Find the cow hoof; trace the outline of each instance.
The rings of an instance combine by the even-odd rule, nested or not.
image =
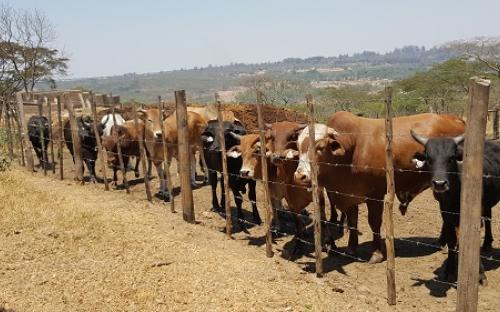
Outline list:
[[[488,286],[488,281],[484,273],[481,273],[479,279],[479,283],[483,286]]]
[[[371,264],[375,264],[380,263],[382,262],[384,257],[383,256],[382,254],[378,252],[374,252],[371,257],[368,263]]]

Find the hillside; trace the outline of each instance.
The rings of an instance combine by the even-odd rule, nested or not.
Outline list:
[[[174,90],[186,89],[191,100],[201,102],[212,101],[214,91],[236,91],[244,89],[250,79],[256,77],[269,77],[303,83],[314,88],[334,86],[340,81],[361,81],[368,84],[374,84],[383,79],[394,80],[404,78],[433,64],[441,62],[457,55],[449,46],[442,46],[429,49],[415,46],[407,46],[384,54],[367,51],[350,55],[341,55],[330,57],[288,58],[278,62],[274,62],[255,64],[247,64],[235,63],[223,66],[215,66],[140,74],[130,73],[118,76],[64,80],[58,81],[58,89],[81,88],[94,90],[98,92],[118,94],[125,100],[133,99],[145,101],[151,101],[158,95],[172,94]],[[228,98],[231,99],[233,94],[228,92]]]

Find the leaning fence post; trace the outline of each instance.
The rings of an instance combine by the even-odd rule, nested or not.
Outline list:
[[[46,158],[47,152],[47,146],[45,146],[45,139],[43,122],[40,122],[38,129],[39,138],[42,150],[42,158],[41,162],[43,171],[45,177],[47,174],[47,170],[46,166],[48,161]],[[39,117],[43,117],[43,102],[39,102],[35,98],[34,103],[37,104]]]
[[[265,133],[262,109],[263,103],[263,95],[261,91],[257,91],[257,111],[258,121],[259,137],[261,146],[260,151],[262,174],[262,181],[264,189],[264,204],[265,208],[266,238],[266,257],[273,257],[274,254],[272,248],[272,231],[271,233],[272,225],[272,208],[269,187],[268,170],[267,166],[266,151],[266,146]]]
[[[122,175],[123,183],[126,189],[127,194],[131,193],[130,192],[128,181],[126,175],[126,169],[124,165],[123,156],[121,148],[121,139],[118,135],[116,125],[117,127],[116,120],[115,109],[115,105],[113,102],[112,107],[112,115],[114,131],[113,134],[114,140],[116,143],[116,145],[120,169],[122,173]]]
[[[232,216],[230,196],[229,178],[227,164],[227,158],[225,142],[225,136],[223,124],[223,118],[222,114],[223,108],[217,92],[215,95],[215,99],[217,107],[217,117],[219,129],[219,140],[221,148],[222,162],[222,168],[223,170],[222,175],[224,186],[225,213],[226,215],[226,233],[230,239],[231,238],[232,226]]]
[[[60,138],[58,146],[59,169],[60,180],[64,180],[64,172],[63,153],[64,131],[64,127],[62,119],[62,106],[61,97],[59,96],[58,95],[56,99],[57,103],[58,124],[59,126],[59,136]]]
[[[94,133],[95,133],[97,146],[98,150],[98,154],[101,156],[101,160],[103,176],[103,180],[106,192],[107,191],[109,191],[109,185],[107,177],[106,160],[106,154],[103,148],[101,138],[98,130],[97,123],[98,123],[96,106],[92,92],[89,93],[90,99],[90,105],[92,113]]]
[[[467,109],[467,123],[465,136],[461,190],[459,245],[459,262],[457,304],[457,312],[477,311],[480,258],[480,230],[482,203],[483,169],[484,147],[488,103],[490,86],[490,81],[474,77],[469,82],[469,103]]]
[[[4,117],[7,128],[7,133],[8,147],[10,161],[14,159],[13,137],[10,114],[10,106],[8,101],[7,99],[4,103],[5,107]]]
[[[309,144],[308,155],[311,162],[311,185],[314,210],[314,235],[315,245],[316,267],[316,274],[318,278],[323,276],[322,242],[321,219],[321,211],[319,194],[318,189],[318,167],[316,158],[315,143],[315,118],[314,105],[312,95],[306,95],[306,100],[309,111],[308,129],[309,133]]]
[[[140,129],[137,113],[137,103],[133,101],[133,115],[135,127],[136,131],[139,136],[138,143],[140,151],[140,156],[142,167],[145,185],[146,194],[147,196],[147,200],[151,202],[152,200],[152,196],[149,178],[149,174],[146,163],[147,161],[147,154],[145,150],[144,142],[145,136],[145,130],[144,126]]]
[[[500,106],[499,108],[498,104],[494,110],[493,119],[493,138],[496,140],[500,139]]]
[[[383,214],[384,218],[384,225],[386,237],[385,239],[387,256],[386,272],[387,278],[387,300],[389,305],[396,305],[396,299],[395,268],[394,228],[393,221],[393,208],[395,196],[395,190],[394,169],[392,143],[393,137],[392,114],[391,110],[392,102],[392,87],[385,87],[385,132],[386,142],[385,146],[386,158],[386,172],[387,192],[384,201],[384,210]]]
[[[84,170],[81,151],[81,145],[79,133],[72,100],[66,92],[63,96],[65,103],[66,109],[68,110],[70,126],[71,130],[71,134],[73,149],[73,155],[75,163],[75,179],[83,184],[84,184],[83,172]]]
[[[188,136],[189,138],[187,115],[186,96],[184,90],[176,91],[175,90],[177,124],[178,134],[178,151],[180,170],[180,176],[183,211],[183,219],[188,222],[193,223],[195,222],[194,206],[193,201],[193,196],[190,178],[191,178],[191,167],[190,163],[191,159],[190,155],[191,151],[191,147],[189,145]]]
[[[162,141],[163,159],[164,159],[163,166],[164,176],[158,178],[162,179],[163,178],[166,183],[168,191],[170,195],[171,212],[174,213],[175,211],[175,203],[172,184],[172,180],[170,172],[169,150],[167,145],[166,138],[164,123],[163,121],[164,107],[161,97],[162,96],[158,96],[159,122],[161,126]]]
[[[21,142],[24,149],[24,153],[26,157],[26,163],[30,171],[33,172],[34,170],[33,156],[27,129],[27,125],[25,121],[24,110],[24,102],[22,97],[22,93],[18,92],[16,95],[17,105],[18,105],[19,119],[19,126],[21,133]]]
[[[47,105],[48,111],[49,134],[49,141],[50,147],[51,161],[52,173],[55,174],[55,167],[54,148],[53,142],[52,125],[52,104],[48,99],[47,97],[44,97],[44,101]]]

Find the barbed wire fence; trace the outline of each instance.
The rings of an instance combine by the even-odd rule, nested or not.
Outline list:
[[[64,180],[64,173],[63,144],[73,143],[75,159],[75,175],[77,180],[83,182],[83,161],[95,161],[95,159],[82,158],[81,143],[78,137],[79,131],[76,125],[71,101],[63,95],[63,102],[59,96],[53,100],[57,106],[57,129],[53,130],[52,113],[52,105],[48,99],[40,103],[34,100],[33,105],[38,107],[38,115],[42,117],[44,112],[43,105],[48,107],[49,121],[49,146],[42,146],[42,149],[50,149],[50,162],[42,152],[42,168],[47,175],[46,164],[52,162],[52,171],[55,175],[55,160],[54,143],[58,142],[59,177]],[[13,160],[18,157],[21,165],[26,165],[30,171],[34,170],[34,163],[24,110],[25,103],[21,96],[17,96],[17,109],[7,109],[2,130],[6,132],[9,151],[9,157]],[[322,245],[322,231],[321,226],[337,228],[342,231],[362,232],[357,226],[352,226],[341,223],[329,221],[321,217],[319,199],[313,197],[314,216],[313,220],[314,234],[314,243],[295,234],[294,239],[315,249],[316,261],[315,269],[318,276],[323,276],[322,261],[323,251],[345,257],[351,260],[362,262],[367,262],[367,260],[332,247]],[[267,176],[267,171],[263,168],[262,179],[252,179],[259,182],[264,186],[264,200],[259,202],[265,207],[266,215],[265,221],[266,233],[266,253],[270,258],[273,254],[271,234],[286,236],[290,234],[281,231],[272,221],[273,208],[283,214],[288,214],[295,217],[304,218],[303,214],[278,207],[271,207],[269,189],[269,185],[275,184],[308,190],[313,194],[317,194],[318,185],[309,187],[293,184],[288,184],[282,181],[270,181]],[[107,155],[112,155],[118,158],[124,186],[128,191],[129,184],[126,178],[126,169],[123,157],[134,157],[138,155],[123,154],[119,146],[128,139],[118,138],[114,132],[117,150],[104,150],[99,134],[95,136],[98,154],[101,158],[105,189],[109,190],[107,175]],[[144,135],[136,140],[128,140],[132,142],[138,142],[140,147],[140,158],[142,165],[146,195],[147,199],[152,201],[151,188],[146,167],[147,159],[161,162],[168,158],[168,148],[179,148],[179,144],[163,142],[164,155],[162,159],[152,159],[148,157],[145,145],[148,141]],[[184,169],[178,173],[181,175],[181,192],[192,193],[191,187],[186,186],[190,180],[191,157],[184,157],[184,160],[177,160]],[[394,200],[369,197],[363,194],[341,192],[337,190],[323,190],[328,194],[357,198],[362,202],[373,201],[392,204]],[[219,211],[220,215],[226,218],[226,233],[230,236],[233,230],[232,220],[236,220],[240,223],[255,226],[260,226],[253,222],[232,215],[231,208],[224,211]],[[320,162],[313,163],[311,167],[316,168],[317,175],[318,166],[345,167],[353,169],[387,172],[386,166],[379,167],[359,166],[351,164],[336,164]],[[248,133],[258,133],[261,146],[266,146],[265,130],[262,115],[257,112],[263,103],[258,98],[256,107],[259,123],[258,129]],[[416,246],[441,250],[442,246],[412,239],[393,236],[393,241],[411,244]],[[228,180],[229,175],[239,179],[240,175],[229,173],[226,168],[221,171],[207,169],[219,175],[224,179],[226,187],[226,207],[230,207]],[[388,295],[376,294],[387,299],[390,304],[395,304],[395,285],[391,286],[393,278],[388,273]],[[194,205],[187,203],[183,196],[182,202],[183,214],[193,218],[190,222],[194,222]],[[308,99],[309,106],[312,110],[309,115],[309,132],[314,133],[315,119],[312,100]],[[98,133],[96,108],[95,103],[91,99],[92,118],[94,122],[94,133]],[[478,257],[483,260],[500,264],[500,259],[483,254]],[[71,141],[66,139],[63,132],[66,122],[70,122]],[[181,134],[188,135],[187,125],[178,122],[177,131]],[[178,95],[177,109],[186,107],[185,96]],[[218,118],[221,126],[223,106],[217,98]],[[261,163],[267,163],[265,149],[261,149],[260,153],[253,155],[261,158]],[[451,283],[434,277],[433,281],[444,284],[450,287],[457,287],[457,283]],[[69,120],[62,120],[62,103],[69,113]],[[45,137],[42,128],[37,135],[30,134],[44,143]],[[346,134],[355,135],[373,135],[373,133],[360,131]],[[500,223],[484,216],[480,216],[482,221],[489,221],[496,225]],[[244,197],[239,195],[238,199],[251,204],[258,204]],[[392,264],[393,275],[398,271],[412,273],[399,267],[396,269]],[[394,168],[394,172],[405,173],[413,170]],[[161,115],[164,106],[163,102],[159,98],[158,107]],[[498,108],[494,113],[496,124],[496,131],[498,131]],[[134,118],[135,126],[139,133],[139,122],[136,114]],[[408,137],[402,134],[392,134],[389,138]],[[112,107],[113,123],[116,127],[114,104]],[[171,176],[159,177],[171,184]],[[297,159],[287,159],[298,164],[305,160]],[[382,233],[372,231],[373,236],[383,237]],[[444,214],[459,215],[459,213],[443,211]],[[173,213],[174,211],[174,198],[170,198]],[[225,155],[226,151],[224,145],[219,151]],[[168,185],[169,192],[173,196],[172,185]],[[168,176],[171,170],[165,166],[165,171]],[[185,152],[189,153],[189,146],[184,146]],[[500,179],[495,176],[484,176],[488,178]],[[390,100],[385,99],[386,103],[390,106]],[[138,108],[134,103],[134,113]],[[422,174],[430,171],[420,170]],[[458,247],[454,252],[460,253]],[[387,243],[387,231],[387,227],[385,237]],[[53,135],[59,130],[58,136]],[[161,138],[166,138],[164,132]],[[17,130],[13,125],[18,124]],[[429,211],[427,208],[420,211]],[[387,216],[387,210],[383,214]]]

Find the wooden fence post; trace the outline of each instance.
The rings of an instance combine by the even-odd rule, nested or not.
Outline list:
[[[55,164],[54,147],[53,143],[52,124],[53,120],[52,119],[52,104],[47,97],[44,97],[44,101],[47,105],[48,111],[49,134],[49,138],[50,152],[51,157],[50,162],[51,160],[51,165],[52,173],[55,174]]]
[[[321,218],[321,209],[318,188],[318,167],[316,158],[315,143],[315,118],[314,105],[312,95],[306,95],[306,100],[309,111],[308,129],[309,133],[309,148],[308,153],[311,164],[311,185],[314,210],[314,235],[315,245],[316,267],[316,273],[317,277],[322,277],[323,275],[322,243]]]
[[[219,140],[221,148],[222,162],[222,168],[223,170],[222,175],[224,186],[225,213],[226,215],[226,233],[230,239],[231,238],[232,228],[232,216],[230,196],[229,177],[227,165],[227,158],[225,142],[225,136],[223,124],[223,118],[222,114],[223,108],[218,94],[216,92],[215,96],[215,100],[217,108],[217,117],[219,129]]]
[[[4,117],[7,128],[7,129],[8,151],[10,160],[13,160],[14,158],[13,137],[11,121],[10,114],[11,116],[10,110],[10,106],[8,100],[5,100],[4,104],[5,106]]]
[[[43,126],[43,122],[40,122],[38,129],[38,138],[40,142],[42,150],[42,156],[41,163],[43,171],[45,177],[47,174],[47,168],[46,168],[48,160],[46,159],[47,151],[48,146],[45,146],[45,138]],[[39,101],[35,99],[33,103],[37,104],[39,117],[43,117],[43,102],[39,102]]]
[[[32,153],[31,146],[28,134],[27,125],[25,121],[24,110],[24,101],[22,95],[19,91],[16,95],[17,105],[18,105],[19,121],[19,125],[22,145],[24,149],[24,154],[26,157],[26,163],[30,171],[33,172],[34,170],[33,154]]]
[[[162,140],[163,157],[164,161],[163,164],[164,176],[159,178],[161,179],[163,178],[166,183],[168,191],[170,195],[171,212],[175,214],[175,203],[173,191],[172,180],[170,172],[169,150],[167,145],[163,120],[164,109],[164,105],[162,101],[161,96],[158,96],[158,100],[159,120],[161,126]]]
[[[68,112],[71,131],[72,142],[73,146],[73,150],[75,169],[76,170],[75,175],[75,179],[82,184],[84,184],[83,172],[84,170],[81,151],[81,145],[78,127],[76,119],[74,110],[73,103],[68,93],[64,93],[63,96],[66,108]]]
[[[493,121],[493,138],[496,140],[500,139],[500,106],[497,105],[495,109],[494,108]]]
[[[472,312],[477,311],[478,297],[478,288],[480,260],[480,231],[482,204],[484,145],[490,85],[490,81],[473,77],[469,82],[469,104],[467,108],[467,123],[465,137],[461,191],[460,227],[459,236],[459,262],[457,304],[457,312]]]
[[[126,175],[126,169],[124,166],[123,156],[121,148],[121,140],[118,136],[116,129],[117,123],[116,125],[115,105],[113,102],[112,107],[112,112],[113,124],[114,130],[115,130],[113,134],[116,145],[120,169],[122,173],[122,175],[123,183],[126,189],[127,194],[130,194],[130,191],[128,181]]]
[[[64,180],[64,169],[63,156],[64,130],[64,126],[62,120],[62,105],[61,98],[62,97],[58,96],[56,97],[57,105],[58,122],[59,128],[59,134],[60,138],[58,146],[59,169],[60,180]]]
[[[262,109],[263,103],[263,95],[261,91],[257,91],[257,112],[259,133],[259,137],[261,146],[260,151],[262,174],[262,181],[264,189],[264,202],[265,210],[266,240],[266,257],[273,257],[274,254],[272,248],[272,217],[273,213],[269,188],[269,183],[267,162],[266,153],[266,145],[264,124],[263,117]]]
[[[392,87],[385,87],[385,128],[386,144],[385,148],[386,156],[386,171],[387,191],[384,202],[384,210],[383,214],[384,218],[384,225],[386,237],[385,239],[387,256],[386,270],[387,280],[387,300],[389,305],[396,305],[396,299],[395,268],[394,228],[393,221],[393,208],[395,196],[395,192],[394,169],[392,143],[393,138],[392,115],[391,109],[392,107]]]
[[[188,139],[189,136],[187,124],[187,114],[186,95],[184,90],[175,91],[176,109],[178,136],[178,151],[180,170],[180,179],[182,200],[183,212],[183,216],[184,220],[191,223],[195,222],[194,206],[193,201],[193,196],[190,178],[191,176],[191,167],[190,163],[191,159],[191,148]]]
[[[145,138],[145,128],[140,129],[139,124],[137,113],[137,103],[133,102],[133,115],[136,132],[139,134],[142,133],[142,134],[139,138],[138,142],[140,151],[140,155],[143,173],[147,198],[150,203],[152,200],[152,196],[147,165],[147,154],[145,150],[144,140]]]
[[[103,176],[103,180],[105,188],[105,192],[110,190],[108,181],[107,176],[107,171],[106,166],[107,168],[106,159],[106,153],[103,148],[101,138],[99,135],[98,126],[97,128],[97,123],[100,122],[97,118],[97,114],[96,105],[93,97],[93,93],[91,92],[89,93],[90,101],[90,106],[92,114],[93,122],[94,134],[95,132],[97,146],[98,150],[98,154],[100,155],[102,167]]]

